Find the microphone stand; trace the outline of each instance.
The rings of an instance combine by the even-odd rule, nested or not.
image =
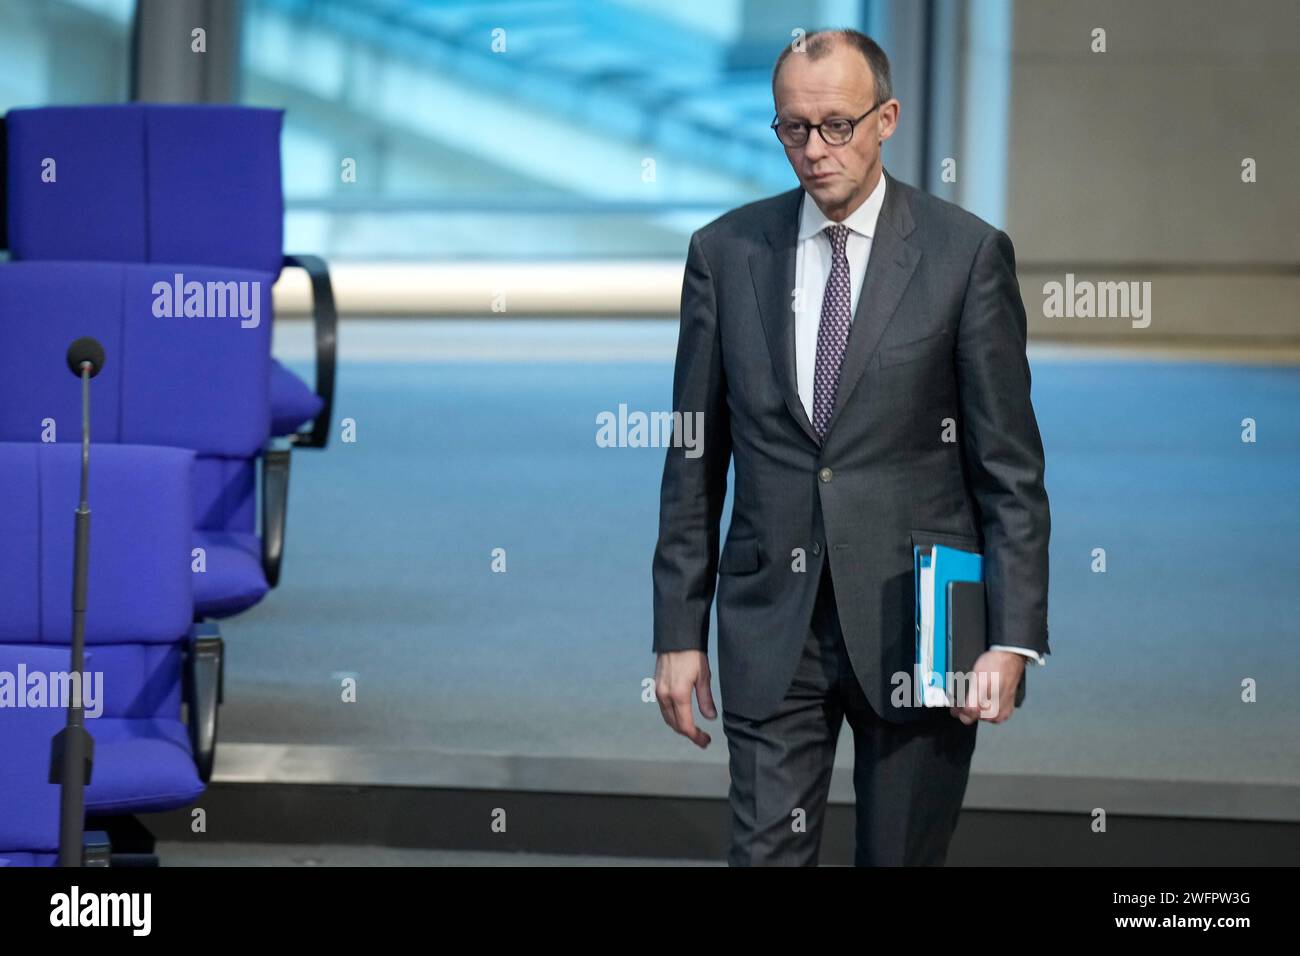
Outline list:
[[[82,402],[82,424],[80,498],[75,518],[74,569],[72,600],[72,621],[71,672],[68,685],[72,690],[72,698],[68,705],[66,727],[52,739],[50,781],[61,785],[60,813],[59,867],[82,867],[84,832],[84,787],[91,779],[94,743],[84,724],[85,620],[87,589],[90,512],[87,504],[90,437],[90,410],[89,387],[92,363],[84,360],[81,364]]]

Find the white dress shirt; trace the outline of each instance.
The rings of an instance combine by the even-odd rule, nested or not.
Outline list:
[[[832,268],[832,251],[829,236],[822,231],[832,223],[806,191],[802,202],[797,244],[794,307],[796,368],[798,394],[810,421],[813,416],[814,383],[817,341],[824,291]],[[882,174],[878,183],[866,200],[842,222],[849,228],[845,251],[850,273],[849,281],[851,293],[850,318],[856,313],[861,289],[886,191],[886,177]],[[1014,652],[1033,659],[1040,665],[1046,664],[1043,656],[1032,649],[1002,645],[991,645],[988,649]]]
[[[817,340],[824,292],[832,268],[832,251],[829,236],[822,231],[832,224],[809,194],[805,192],[801,209],[796,255],[795,342],[797,380],[799,397],[811,422],[813,415],[814,381]],[[886,188],[886,177],[882,174],[876,187],[864,202],[842,222],[849,228],[845,251],[850,273],[849,282],[851,294],[850,319],[855,314],[876,227]]]

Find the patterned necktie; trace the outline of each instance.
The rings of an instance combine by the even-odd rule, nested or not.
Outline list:
[[[833,224],[824,230],[829,236],[832,249],[832,264],[822,300],[816,352],[812,424],[820,437],[824,439],[835,403],[840,371],[848,340],[851,322],[851,309],[850,272],[846,254],[848,227],[841,224]]]

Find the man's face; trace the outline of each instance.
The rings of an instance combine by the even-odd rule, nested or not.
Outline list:
[[[817,131],[812,131],[803,147],[785,147],[786,155],[802,186],[831,220],[841,221],[866,199],[879,180],[881,142],[891,136],[897,124],[898,102],[892,99],[858,123],[848,144],[829,147]],[[854,119],[875,106],[874,78],[868,63],[858,51],[840,42],[828,54],[815,61],[801,53],[791,52],[780,69],[773,91],[778,121],[797,120],[817,124],[833,117]]]

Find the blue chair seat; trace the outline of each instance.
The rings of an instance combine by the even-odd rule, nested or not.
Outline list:
[[[277,360],[272,359],[270,387],[270,397],[272,424],[271,435],[282,436],[294,433],[303,425],[315,419],[324,406],[324,399],[314,391],[294,373],[285,367]]]
[[[234,614],[256,604],[269,590],[261,559],[261,541],[255,533],[212,530],[200,530],[195,532],[197,545],[206,551],[206,572],[193,574],[195,611],[200,616],[219,618]]]
[[[6,866],[19,867],[54,867],[57,862],[57,854],[37,854],[22,852],[14,852],[0,851],[0,867]]]
[[[133,718],[101,717],[86,722],[95,744],[92,780],[86,791],[86,811],[100,814],[156,812],[189,805],[203,793],[204,785],[198,776],[190,747],[187,729],[180,719],[167,717]]]

